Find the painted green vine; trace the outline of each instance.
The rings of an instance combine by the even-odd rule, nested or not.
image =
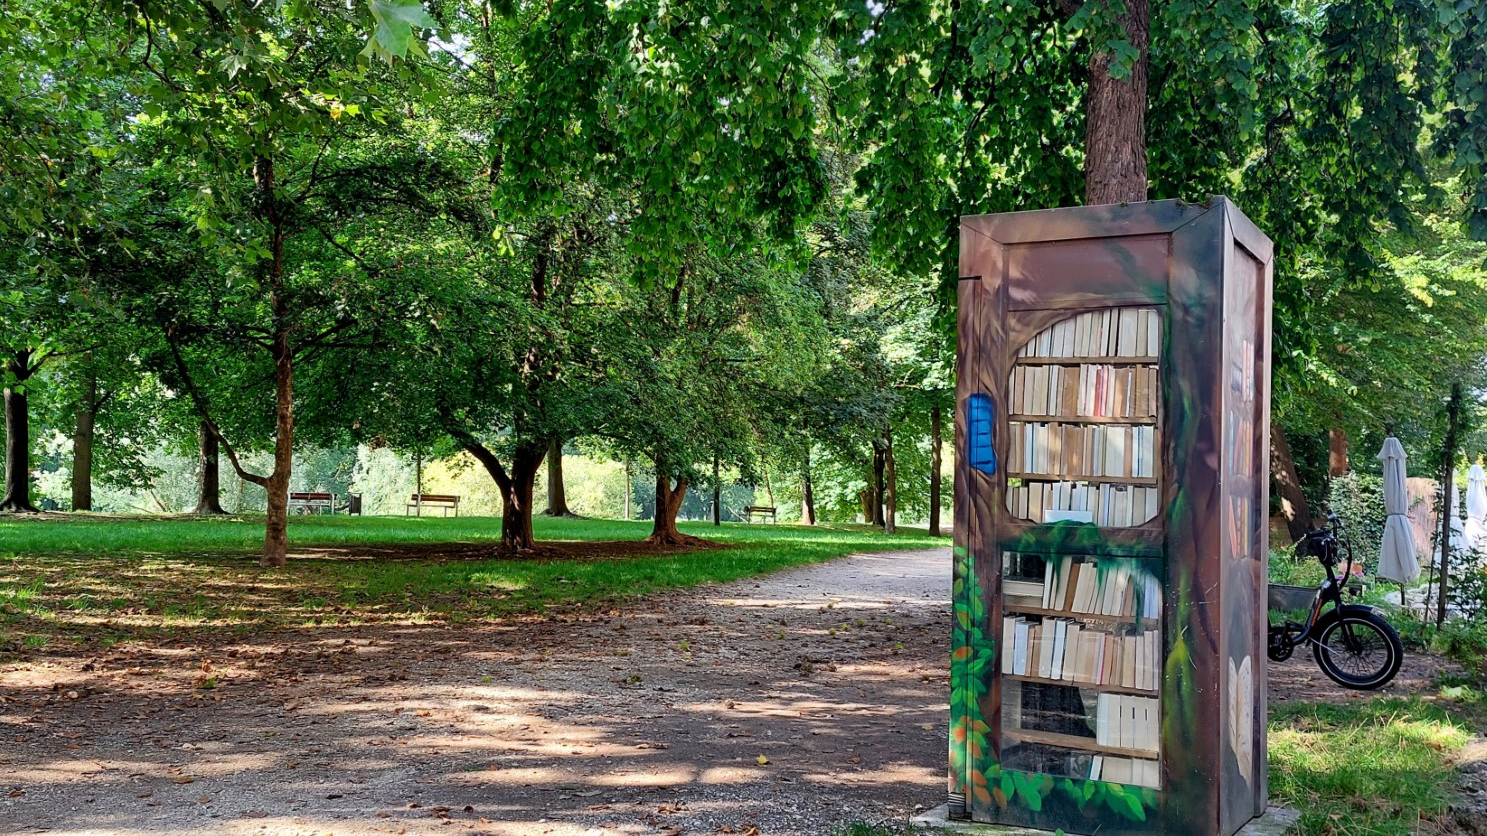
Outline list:
[[[987,694],[996,657],[996,644],[987,630],[986,600],[976,575],[973,557],[964,546],[956,546],[953,585],[954,619],[950,684],[950,775],[953,789],[972,802],[1004,809],[1015,803],[1034,813],[1042,812],[1050,797],[1060,793],[1079,811],[1104,808],[1125,819],[1144,823],[1159,804],[1155,789],[1096,780],[1064,778],[1003,768],[992,756],[989,740],[990,728],[981,710],[981,699]],[[1088,543],[1090,553],[1100,553],[1098,528],[1080,524],[1076,537]]]

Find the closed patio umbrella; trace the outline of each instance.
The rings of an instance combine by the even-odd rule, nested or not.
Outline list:
[[[1416,556],[1407,513],[1407,499],[1405,485],[1407,456],[1399,441],[1391,436],[1386,439],[1378,457],[1383,463],[1383,490],[1385,503],[1386,521],[1381,545],[1379,565],[1376,574],[1380,578],[1401,584],[1401,606],[1405,605],[1404,585],[1414,582],[1420,576],[1420,567]]]
[[[1487,473],[1480,464],[1473,464],[1469,470],[1466,500],[1466,510],[1467,516],[1463,531],[1466,548],[1475,553],[1473,557],[1480,561],[1481,556],[1487,553]]]

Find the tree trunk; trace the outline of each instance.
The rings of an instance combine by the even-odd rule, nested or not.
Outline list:
[[[0,512],[37,512],[30,498],[29,406],[23,384],[34,370],[30,365],[31,352],[25,351],[6,361],[7,378],[14,380],[18,386],[7,386],[3,392],[6,432],[4,494],[0,498]]]
[[[890,428],[884,432],[884,454],[885,510],[883,528],[885,534],[896,534],[897,489],[896,482],[896,465],[894,453],[892,432]]]
[[[1350,469],[1349,452],[1349,441],[1346,431],[1339,426],[1329,429],[1329,476],[1334,478],[1346,475]]]
[[[801,524],[813,526],[817,523],[814,504],[814,496],[809,445],[806,446],[801,476],[802,482],[802,505]]]
[[[671,479],[662,463],[656,463],[656,506],[652,534],[644,541],[652,545],[667,546],[693,545],[703,542],[698,538],[683,534],[677,529],[677,517],[688,488],[688,480],[684,478],[677,478],[675,488],[671,484]]]
[[[97,404],[97,376],[89,358],[83,381],[82,390],[76,410],[75,422],[73,460],[71,479],[72,502],[71,507],[73,511],[92,511],[92,482],[94,432]]]
[[[547,507],[542,514],[554,517],[574,517],[566,502],[566,496],[563,472],[563,440],[554,438],[550,443],[547,455],[548,476],[547,483]]]
[[[293,313],[284,279],[284,221],[279,212],[273,160],[260,156],[255,160],[254,177],[260,211],[269,230],[269,257],[264,268],[268,273],[266,285],[270,288],[270,308],[273,319],[273,338],[270,351],[275,371],[275,435],[274,468],[263,484],[268,494],[264,544],[260,565],[273,568],[284,566],[287,560],[287,506],[292,464],[294,420],[293,409],[293,350],[289,340]]]
[[[1282,427],[1278,422],[1271,421],[1271,450],[1272,476],[1280,494],[1282,511],[1287,520],[1288,532],[1293,542],[1299,542],[1311,528],[1313,521],[1312,513],[1301,486],[1292,455]]]
[[[942,407],[937,404],[931,408],[931,442],[929,500],[929,535],[940,536],[940,521],[942,481],[941,477],[942,457]]]
[[[720,467],[719,458],[715,453],[713,463],[712,517],[713,519],[713,525],[717,527],[721,527],[721,490]]]
[[[535,477],[548,449],[546,445],[518,447],[512,454],[510,472],[506,469],[496,455],[464,430],[449,428],[462,447],[482,464],[495,483],[502,497],[501,549],[505,552],[519,552],[530,551],[536,548],[532,522],[534,513],[533,500]]]
[[[220,475],[219,444],[209,425],[203,420],[199,430],[199,456],[198,501],[191,513],[197,515],[222,515],[226,513],[220,503]]]
[[[879,442],[873,442],[872,500],[872,515],[871,524],[880,527],[885,525],[884,507],[886,462],[883,448]]]
[[[290,478],[292,470],[293,432],[292,389],[293,359],[287,333],[282,332],[275,336],[273,354],[275,365],[276,399],[276,432],[274,454],[274,467],[266,482],[267,500],[266,529],[261,565],[272,568],[283,567],[287,561],[287,510]]]
[[[533,526],[533,498],[535,477],[544,457],[543,451],[526,450],[513,454],[510,479],[502,488],[503,512],[502,518],[501,547],[504,552],[526,552],[536,548]]]
[[[1459,381],[1452,384],[1447,411],[1447,426],[1442,450],[1441,469],[1441,485],[1445,500],[1442,504],[1441,551],[1437,597],[1437,610],[1436,625],[1438,630],[1442,627],[1446,616],[1449,581],[1451,519],[1452,513],[1448,505],[1454,478],[1462,406],[1463,388]]]
[[[1146,141],[1144,119],[1147,105],[1148,63],[1147,49],[1150,41],[1150,21],[1148,0],[1126,0],[1118,21],[1129,42],[1139,53],[1127,77],[1118,79],[1110,73],[1115,57],[1112,53],[1097,51],[1091,56],[1086,104],[1086,204],[1093,205],[1146,201],[1148,192]]]

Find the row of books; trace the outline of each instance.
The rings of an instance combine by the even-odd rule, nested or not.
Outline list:
[[[1082,364],[1077,366],[1049,365],[1017,365],[1013,370],[1009,402],[1014,412],[1027,415],[1055,415],[1073,417],[1151,418],[1155,416],[1158,402],[1158,369],[1154,366],[1121,366]]]
[[[1082,357],[1105,356],[1140,357],[1156,356],[1160,350],[1159,316],[1156,309],[1119,308],[1081,314],[1059,322],[1034,337],[1020,352],[1020,356],[1043,357]]]
[[[1159,698],[1103,693],[1098,695],[1096,703],[1096,743],[1100,745],[1158,753],[1160,737]]]
[[[1038,621],[1027,617],[1005,616],[1003,626],[1001,669],[1004,674],[1065,682],[1077,685],[1106,686],[1155,691],[1160,685],[1160,639],[1156,629],[1121,636],[1091,627],[1071,618],[1049,618]]]
[[[1135,759],[1102,755],[1096,755],[1091,761],[1089,779],[1147,787],[1155,789],[1160,787],[1160,771],[1159,764],[1156,760]]]
[[[1124,617],[1139,614],[1144,618],[1160,618],[1161,588],[1157,577],[1130,560],[1112,559],[1075,561],[1072,555],[1045,559],[1041,606],[1046,609]]]
[[[1093,523],[1105,527],[1129,527],[1143,523],[1155,517],[1159,511],[1160,488],[1154,487],[1066,482],[1029,482],[1008,487],[1007,510],[1016,517],[1038,523],[1068,520]]]
[[[1153,478],[1156,470],[1156,428],[1150,425],[1039,423],[1014,421],[1009,424],[1010,440],[1009,469],[1026,474],[1072,477],[1122,477]]]

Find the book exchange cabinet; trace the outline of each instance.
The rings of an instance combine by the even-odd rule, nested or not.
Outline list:
[[[951,816],[1071,833],[1229,836],[1266,809],[1265,693],[1271,242],[1226,198],[1203,205],[1173,201],[964,217],[960,235],[954,605],[950,745]]]

